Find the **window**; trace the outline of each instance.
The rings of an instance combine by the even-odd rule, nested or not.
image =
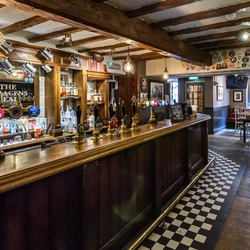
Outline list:
[[[170,104],[174,104],[174,102],[178,103],[178,79],[169,79],[168,81],[170,85]]]

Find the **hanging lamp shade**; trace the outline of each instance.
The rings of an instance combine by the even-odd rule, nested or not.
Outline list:
[[[131,59],[129,55],[129,44],[128,47],[128,54],[124,64],[124,71],[128,73],[133,71],[134,70],[134,66]]]
[[[167,80],[169,78],[169,74],[166,66],[166,57],[165,60],[165,66],[163,74],[163,79]]]

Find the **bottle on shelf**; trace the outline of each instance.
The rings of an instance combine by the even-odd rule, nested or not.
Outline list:
[[[74,83],[74,88],[73,95],[75,96],[79,96],[79,90],[77,85],[75,84]]]
[[[98,92],[98,102],[103,102],[103,97],[100,90]]]
[[[72,122],[71,118],[69,118],[69,122],[67,124],[67,132],[69,133],[73,133],[74,124]]]
[[[98,95],[96,91],[95,89],[93,97],[94,101],[94,102],[98,102]]]

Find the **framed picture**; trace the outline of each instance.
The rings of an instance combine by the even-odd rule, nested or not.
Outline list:
[[[141,90],[146,90],[147,88],[147,79],[145,78],[141,78]]]
[[[223,87],[221,86],[217,86],[217,99],[218,101],[222,101],[223,99]]]
[[[140,92],[140,100],[148,100],[148,93]]]
[[[164,83],[151,82],[150,85],[150,97],[151,99],[164,100]]]
[[[243,91],[241,90],[237,90],[233,91],[233,101],[236,102],[242,102],[243,100]]]

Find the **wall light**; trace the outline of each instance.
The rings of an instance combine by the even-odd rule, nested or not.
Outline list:
[[[22,65],[23,69],[24,72],[30,74],[34,74],[32,73],[36,72],[36,67],[35,69],[31,62],[27,62],[29,63],[26,63]]]
[[[133,66],[132,61],[129,54],[129,44],[128,46],[128,53],[127,57],[125,61],[124,67],[124,71],[128,73],[133,71],[134,69],[134,64]]]
[[[48,73],[52,71],[52,69],[49,65],[45,64],[43,66],[42,64],[43,71],[44,69],[46,73]]]
[[[249,39],[249,35],[248,31],[244,30],[242,30],[238,32],[236,36],[237,38],[238,39],[243,42],[245,42]]]
[[[167,80],[169,77],[169,75],[166,64],[166,56],[165,59],[165,66],[163,74],[163,79]]]
[[[8,54],[14,50],[12,47],[12,43],[9,41],[4,41],[0,46],[3,51],[7,54]]]

